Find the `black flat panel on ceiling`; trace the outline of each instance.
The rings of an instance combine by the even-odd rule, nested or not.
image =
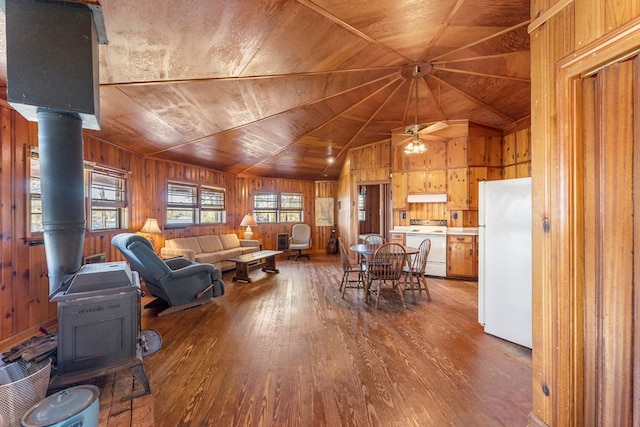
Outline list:
[[[94,121],[96,127],[99,120],[99,96],[98,37],[91,9],[83,4],[61,1],[21,0],[6,0],[7,80],[7,97],[12,106],[29,120],[36,121],[37,108],[43,108],[80,114],[84,121]]]

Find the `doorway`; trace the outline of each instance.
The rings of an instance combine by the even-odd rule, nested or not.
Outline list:
[[[386,183],[378,184],[363,184],[358,186],[358,229],[359,235],[368,234],[379,234],[388,239],[388,232],[391,226],[390,221],[392,220],[391,209],[392,209],[391,202],[390,185]]]

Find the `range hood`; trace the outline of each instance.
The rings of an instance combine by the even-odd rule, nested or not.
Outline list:
[[[409,194],[407,197],[407,203],[441,203],[447,201],[447,196],[446,192],[441,194]]]

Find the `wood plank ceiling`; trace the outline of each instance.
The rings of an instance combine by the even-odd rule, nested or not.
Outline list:
[[[529,0],[178,0],[131,1],[127,0],[101,0],[101,4],[109,45],[99,45],[101,130],[87,132],[148,157],[185,162],[235,174],[312,180],[337,178],[349,149],[390,138],[391,131],[415,123],[414,82],[418,82],[418,123],[427,124],[442,120],[467,119],[500,129],[530,114],[529,9]],[[5,14],[1,14],[0,83],[6,84]],[[417,64],[421,71],[417,81],[411,74]],[[337,159],[332,165],[327,162],[329,155]]]

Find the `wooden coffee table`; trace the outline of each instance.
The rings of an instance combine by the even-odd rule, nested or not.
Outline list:
[[[283,251],[263,250],[228,259],[228,261],[236,262],[236,274],[233,278],[233,281],[240,281],[249,283],[253,281],[249,276],[249,272],[255,269],[262,267],[262,271],[270,273],[280,273],[276,266],[275,256],[283,253]]]

